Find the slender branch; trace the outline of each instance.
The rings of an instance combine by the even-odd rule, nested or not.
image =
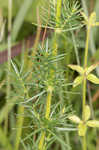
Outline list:
[[[86,75],[86,70],[88,58],[88,50],[89,42],[90,34],[90,30],[91,26],[90,25],[90,21],[88,24],[87,30],[86,41],[85,50],[84,63],[84,69],[85,71],[83,81],[83,97],[82,110],[82,118],[84,123],[85,123],[85,119],[86,115],[85,117],[86,113],[85,115],[86,100],[86,93],[87,89],[86,88],[87,84]],[[83,150],[86,150],[87,149],[86,140],[86,133],[85,136],[83,138]]]
[[[88,56],[88,49],[89,43],[90,31],[90,25],[88,25],[87,34],[86,42],[85,51],[84,64],[84,70],[87,66],[87,62]]]
[[[12,24],[11,26],[12,18],[12,0],[9,0],[8,3],[8,57],[7,72],[7,93],[6,100],[7,98],[7,103],[9,103],[10,95],[10,72],[11,68],[10,70],[11,66],[11,61],[10,63],[11,59],[11,30]],[[5,121],[5,132],[7,135],[8,125],[8,114],[7,112],[7,117]]]

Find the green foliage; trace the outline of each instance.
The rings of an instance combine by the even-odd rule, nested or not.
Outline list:
[[[65,0],[22,0],[12,1],[12,17],[9,19],[8,0],[0,1],[0,12],[2,8],[2,12],[0,15],[2,21],[0,24],[0,37],[1,39],[0,52],[6,48],[10,50],[12,45],[17,43],[21,38],[24,39],[25,31],[27,36],[30,33],[36,34],[36,27],[37,29],[37,37],[41,27],[44,30],[43,39],[47,29],[52,34],[42,42],[37,41],[36,45],[31,49],[27,49],[30,51],[25,51],[24,42],[23,43],[23,51],[20,56],[17,57],[7,63],[0,65],[1,69],[0,74],[0,143],[0,149],[5,150],[52,150],[50,149],[59,150],[80,150],[82,144],[84,150],[86,150],[86,142],[88,149],[95,150],[98,144],[97,130],[99,126],[98,116],[99,118],[98,107],[98,101],[96,100],[93,106],[93,97],[98,88],[99,80],[99,76],[98,72],[99,68],[98,43],[96,37],[98,37],[98,31],[96,28],[96,35],[93,29],[93,33],[89,34],[92,26],[98,26],[98,0],[96,0],[96,8],[95,6],[96,16],[93,12],[89,18],[86,14],[87,10],[86,6],[91,7],[89,1],[87,4],[83,1]],[[11,35],[7,35],[8,31],[7,22],[12,24]],[[2,27],[5,23],[4,33],[4,37],[1,36]],[[87,37],[86,39],[85,26],[87,26]],[[30,29],[30,23],[34,29]],[[97,45],[97,52],[93,47],[95,48]],[[94,55],[90,56],[93,51]],[[84,67],[80,66],[84,63]],[[83,85],[83,91],[81,90]],[[83,102],[81,101],[83,96]],[[5,17],[7,21],[5,22]],[[10,21],[11,18],[12,23]]]

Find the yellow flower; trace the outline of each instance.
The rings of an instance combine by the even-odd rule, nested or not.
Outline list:
[[[90,116],[90,108],[87,104],[85,107],[85,120],[84,121],[80,120],[80,118],[79,117],[75,115],[69,116],[69,120],[73,121],[73,122],[78,124],[78,135],[81,136],[85,136],[87,129],[88,125],[90,127],[96,128],[94,127],[99,127],[99,121],[95,120],[89,120]]]

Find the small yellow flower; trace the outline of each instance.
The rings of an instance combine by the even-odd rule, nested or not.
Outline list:
[[[69,116],[69,120],[73,121],[73,122],[78,124],[78,135],[81,136],[85,136],[87,129],[88,125],[90,127],[96,128],[94,127],[99,127],[99,121],[95,120],[89,120],[91,112],[90,114],[90,108],[87,104],[85,107],[85,120],[84,121],[80,120],[80,118],[79,117],[75,115]]]
[[[75,87],[83,82],[84,77],[85,78],[95,84],[99,84],[99,78],[97,78],[94,74],[90,73],[99,65],[99,61],[98,63],[94,64],[89,67],[84,69],[80,66],[76,65],[71,65],[71,64],[67,66],[69,67],[73,70],[77,71],[80,75],[77,77],[76,78],[74,81],[73,87]]]

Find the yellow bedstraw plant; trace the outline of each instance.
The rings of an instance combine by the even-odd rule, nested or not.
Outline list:
[[[84,63],[84,67],[82,67],[78,65],[71,65],[71,64],[67,66],[74,70],[78,72],[80,75],[77,77],[76,78],[73,83],[73,87],[75,87],[79,85],[80,84],[82,84],[83,88],[83,93],[82,110],[82,120],[80,120],[80,118],[74,115],[69,117],[69,119],[76,123],[78,123],[78,132],[79,136],[82,136],[83,138],[82,144],[83,148],[83,150],[86,150],[87,149],[86,138],[86,130],[88,126],[91,127],[99,127],[99,121],[95,120],[91,120],[91,121],[89,120],[90,116],[90,109],[88,105],[86,105],[86,94],[87,88],[86,90],[87,84],[87,80],[88,80],[95,84],[99,84],[99,78],[97,78],[94,74],[90,73],[99,65],[99,62],[96,62],[98,63],[92,65],[89,67],[87,67],[88,55],[88,50],[90,34],[91,27],[98,26],[99,26],[99,22],[96,22],[96,13],[94,12],[90,15],[89,19],[84,13],[81,13],[84,18],[85,22],[84,20],[85,25],[87,25],[87,30],[86,41],[85,50]]]

